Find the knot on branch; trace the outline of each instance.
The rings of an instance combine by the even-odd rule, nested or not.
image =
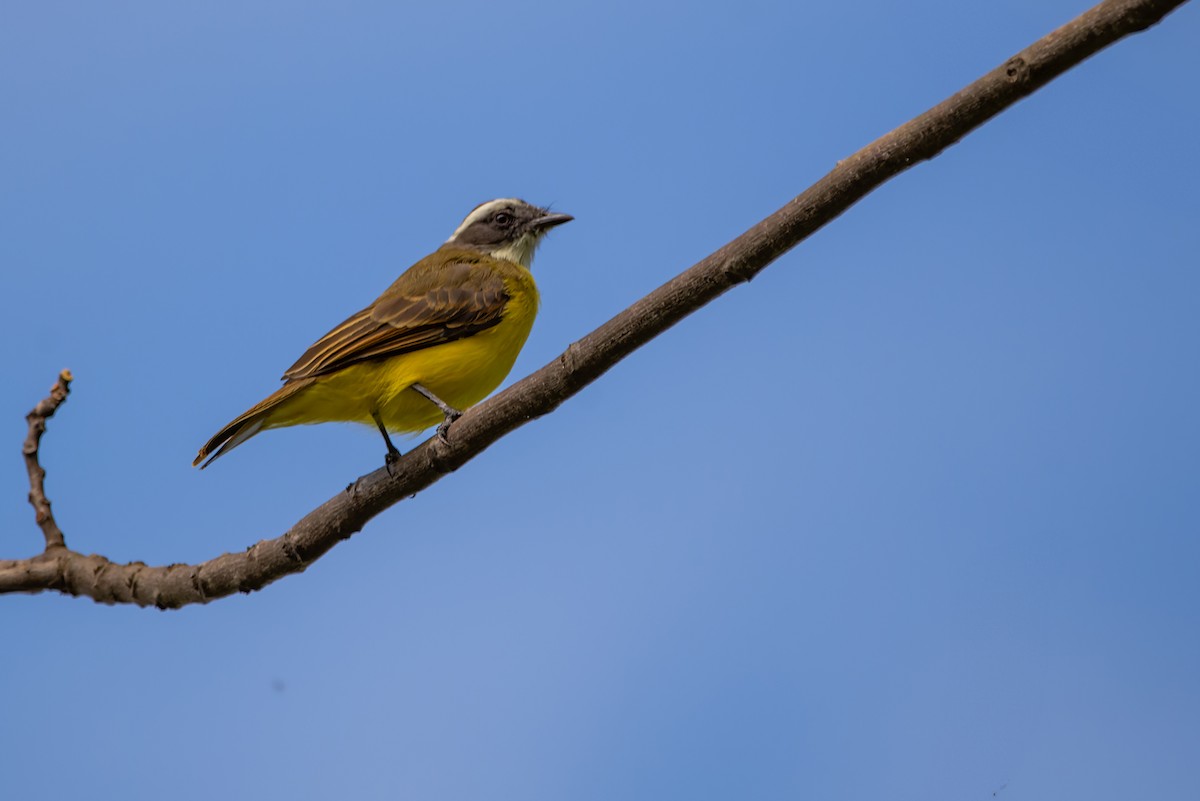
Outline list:
[[[1026,82],[1030,76],[1030,71],[1029,66],[1025,59],[1020,56],[1014,56],[1004,65],[1004,72],[1010,84],[1018,84]]]
[[[568,345],[566,349],[559,355],[557,361],[562,373],[562,378],[565,385],[572,389],[583,385],[587,382],[587,378],[583,373],[585,364],[581,355],[582,347],[578,340]]]
[[[735,286],[744,283],[748,283],[758,274],[759,270],[751,263],[747,259],[735,257],[726,262],[722,269],[722,274],[731,286]]]

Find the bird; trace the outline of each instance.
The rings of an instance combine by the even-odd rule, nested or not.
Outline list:
[[[401,455],[388,433],[417,433],[440,423],[437,435],[446,440],[451,423],[466,409],[491,393],[509,373],[530,332],[539,304],[539,294],[530,270],[535,251],[549,230],[575,218],[513,198],[500,198],[477,205],[439,248],[410,267],[372,303],[319,338],[283,375],[283,386],[223,427],[201,447],[192,466],[208,467],[213,461],[262,431],[280,427],[327,422],[353,422],[377,426],[387,446],[386,463],[390,466]]]

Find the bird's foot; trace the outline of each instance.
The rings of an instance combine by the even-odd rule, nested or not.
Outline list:
[[[448,433],[451,424],[462,415],[462,411],[451,406],[421,384],[417,383],[410,386],[412,389],[436,405],[444,415],[444,419],[437,429],[437,436],[444,444],[449,444]]]
[[[387,454],[385,458],[385,466],[390,477],[394,477],[392,470],[392,466],[400,459],[401,455],[400,451],[396,448],[392,442],[385,426],[378,412],[373,412],[372,416],[387,446]]]
[[[445,411],[445,417],[443,421],[439,426],[437,430],[437,437],[445,444],[449,445],[448,433],[451,426],[458,418],[462,416],[462,412],[451,408]]]
[[[385,457],[385,467],[390,477],[394,477],[393,466],[400,460],[402,453],[394,447],[389,449]]]

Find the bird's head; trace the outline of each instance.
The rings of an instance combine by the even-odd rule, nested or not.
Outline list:
[[[547,231],[553,227],[570,221],[574,218],[568,214],[554,213],[512,197],[488,201],[474,208],[445,244],[481,251],[495,258],[503,259],[529,267],[538,244]]]

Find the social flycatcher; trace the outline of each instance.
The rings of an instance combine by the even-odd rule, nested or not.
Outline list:
[[[418,432],[440,422],[439,433],[444,437],[449,424],[466,409],[492,392],[509,372],[529,335],[540,297],[529,269],[537,245],[550,228],[574,219],[515,199],[496,199],[477,206],[439,249],[410,267],[379,298],[322,337],[283,375],[284,386],[225,426],[200,449],[193,465],[205,465],[265,429],[342,420],[377,425],[387,445],[389,463],[400,455],[387,432]]]

